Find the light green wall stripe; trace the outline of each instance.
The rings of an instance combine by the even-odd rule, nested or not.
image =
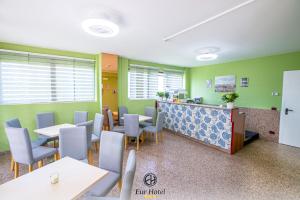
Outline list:
[[[3,125],[6,120],[13,118],[19,118],[21,122],[22,126],[28,128],[30,133],[31,139],[35,139],[37,136],[33,131],[35,128],[35,117],[36,113],[43,112],[55,112],[56,123],[72,123],[74,111],[78,110],[87,111],[89,112],[89,120],[93,119],[95,113],[100,112],[101,104],[101,92],[100,88],[101,78],[101,54],[97,55],[87,54],[75,52],[55,50],[42,48],[38,48],[29,46],[20,45],[5,43],[0,43],[0,49],[4,49],[30,52],[63,56],[78,57],[78,58],[95,59],[96,61],[95,77],[97,85],[97,101],[85,103],[86,102],[66,103],[52,103],[38,104],[16,105],[0,105],[0,151],[5,151],[9,149],[7,140]]]
[[[96,59],[97,55],[91,54],[82,53],[69,51],[44,48],[29,46],[16,44],[0,42],[0,49],[13,50],[17,51],[21,51],[37,53],[54,55],[63,56],[67,56],[80,58],[91,59]]]
[[[283,76],[283,72],[289,70],[300,70],[300,52],[286,54],[266,57],[246,60],[221,64],[205,66],[201,67],[191,68],[191,94],[192,98],[200,96],[204,97],[204,103],[211,104],[221,104],[221,93],[216,93],[214,90],[214,86],[211,88],[206,88],[206,80],[211,79],[213,83],[215,76],[230,75],[236,75],[237,88],[236,91],[240,96],[235,104],[242,107],[270,109],[273,105],[279,109],[281,106],[281,100]],[[249,77],[249,87],[245,88],[240,87],[240,77]],[[271,96],[272,91],[278,91],[281,96]]]

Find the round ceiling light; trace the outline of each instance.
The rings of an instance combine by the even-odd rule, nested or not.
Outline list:
[[[100,37],[112,37],[116,36],[119,32],[119,26],[116,24],[110,21],[103,19],[88,19],[82,22],[82,27],[84,31],[92,35]]]
[[[211,53],[204,53],[206,54],[201,54],[196,56],[196,59],[200,61],[209,61],[214,60],[219,56],[217,54]]]
[[[195,52],[197,56],[196,57],[197,60],[202,61],[209,61],[214,60],[218,58],[218,54],[215,54],[220,51],[220,48],[216,47],[205,47],[203,48],[197,49]]]

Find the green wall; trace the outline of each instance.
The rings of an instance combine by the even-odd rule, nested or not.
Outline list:
[[[95,69],[97,88],[97,101],[88,103],[84,102],[76,103],[51,103],[35,104],[13,105],[0,105],[0,151],[5,151],[9,149],[7,140],[3,125],[6,120],[16,117],[20,119],[22,126],[28,128],[32,139],[36,138],[36,134],[32,132],[35,128],[35,117],[36,113],[43,112],[55,112],[55,117],[56,123],[73,123],[73,115],[74,111],[79,110],[89,111],[89,117],[91,120],[96,112],[100,112],[101,102],[101,96],[99,88],[99,83],[101,80],[101,72],[100,67],[101,59],[101,55],[96,55],[86,54],[75,52],[64,51],[33,47],[21,45],[2,43],[0,41],[0,49],[4,49],[22,51],[39,53],[46,54],[50,54],[64,56],[69,56],[81,58],[94,59],[96,60],[96,69]]]
[[[155,100],[132,100],[128,99],[128,66],[131,64],[137,64],[141,65],[157,67],[161,69],[165,69],[167,68],[171,69],[184,70],[185,72],[185,80],[186,88],[189,93],[190,89],[190,80],[189,82],[190,77],[189,68],[185,68],[174,66],[160,64],[147,62],[140,61],[128,59],[123,57],[119,57],[118,64],[118,102],[119,106],[126,106],[128,109],[130,114],[131,113],[143,114],[145,105],[146,106],[154,106],[155,102]]]
[[[201,67],[191,68],[190,72],[191,90],[191,97],[195,97],[200,96],[204,97],[204,103],[211,104],[221,104],[221,93],[216,93],[214,90],[214,82],[215,76],[230,75],[235,75],[237,87],[236,91],[240,96],[236,102],[237,106],[253,108],[263,108],[268,109],[274,106],[280,109],[281,105],[281,100],[283,76],[283,72],[289,70],[300,70],[300,52],[292,53],[252,59],[220,64]],[[240,86],[240,77],[249,77],[249,87],[244,88]],[[213,86],[212,88],[206,88],[206,80],[210,80],[212,80]],[[279,96],[271,96],[272,91],[279,91]]]

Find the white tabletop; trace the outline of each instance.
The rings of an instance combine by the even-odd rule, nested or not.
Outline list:
[[[108,171],[101,169],[96,167],[68,157],[66,157],[40,168],[33,171],[1,185],[0,186],[0,200],[15,200],[20,199],[41,200],[39,199],[48,200],[66,200],[78,198],[88,191],[94,184],[108,174]],[[56,184],[51,184],[50,177],[54,173],[59,173],[59,182]]]
[[[139,122],[142,122],[147,120],[151,120],[152,118],[152,117],[141,115],[139,115]],[[124,120],[124,117],[122,117],[120,118]]]
[[[57,125],[44,128],[34,130],[35,133],[51,137],[54,137],[59,136],[59,130],[62,128],[69,128],[76,127],[75,125],[71,124],[59,124],[61,125]]]

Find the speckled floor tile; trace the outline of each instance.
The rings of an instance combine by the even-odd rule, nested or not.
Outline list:
[[[150,189],[142,183],[144,175],[149,172],[156,174],[157,178],[157,184],[151,188],[161,190],[165,189],[165,195],[158,195],[156,199],[169,200],[178,200],[235,199],[300,199],[300,149],[261,140],[256,141],[248,145],[234,155],[227,154],[179,136],[165,132],[165,136],[164,141],[156,145],[153,138],[147,138],[137,155],[137,167],[132,194],[132,199],[135,200],[145,199],[143,195],[135,195],[136,189],[143,190]],[[9,155],[5,154],[0,156],[0,184],[12,179],[13,173],[9,171]],[[119,191],[116,186],[108,196],[119,196]],[[98,165],[98,154],[94,153],[95,165]],[[27,167],[21,167],[21,174],[27,173]],[[128,154],[128,150],[125,153],[124,167],[125,166]],[[135,145],[130,145],[129,150],[135,148]]]

